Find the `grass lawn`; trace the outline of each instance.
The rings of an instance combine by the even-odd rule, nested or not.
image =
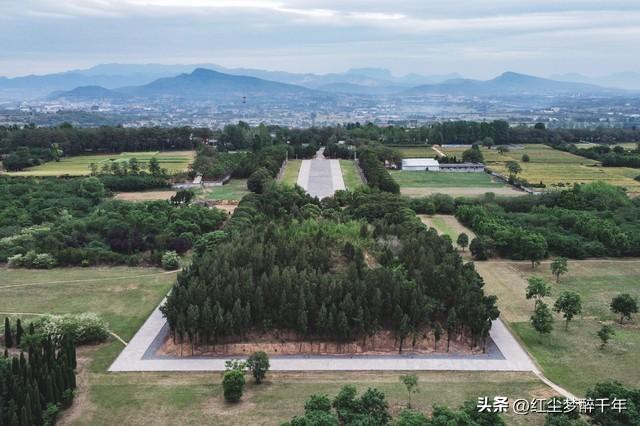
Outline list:
[[[210,187],[196,190],[197,197],[202,199],[217,200],[240,200],[249,193],[246,185],[247,179],[231,179],[229,182],[222,186],[218,187]]]
[[[288,160],[281,182],[285,184],[293,186],[297,183],[299,171],[302,163],[302,160],[293,159],[295,160]]]
[[[162,168],[166,168],[170,172],[175,172],[186,171],[189,165],[194,159],[195,153],[191,151],[172,151],[160,152],[157,151],[153,152],[126,152],[118,154],[103,154],[66,157],[57,162],[50,162],[18,172],[12,172],[7,174],[14,176],[48,176],[71,175],[88,175],[90,172],[89,164],[94,163],[100,167],[103,162],[112,161],[128,161],[132,158],[136,158],[140,164],[141,168],[146,169],[149,160],[153,157],[157,158]]]
[[[456,187],[456,188],[465,187],[502,188],[507,186],[500,182],[493,181],[492,177],[486,173],[468,173],[446,172],[407,171],[406,171],[399,170],[397,171],[389,171],[396,182],[402,187],[407,187],[411,188],[420,187],[435,187],[439,188]]]
[[[611,299],[624,291],[640,298],[638,279],[640,275],[640,261],[569,261],[569,274],[563,276],[557,285],[550,273],[548,261],[533,270],[525,263],[495,262],[478,262],[476,266],[485,280],[487,292],[498,295],[502,316],[511,326],[542,368],[546,376],[560,385],[580,395],[596,383],[613,379],[634,387],[640,387],[640,372],[637,367],[640,356],[640,318],[636,315],[632,323],[618,324],[616,315],[608,310]],[[533,302],[525,300],[526,277],[539,274],[552,283],[552,295],[544,302],[551,306],[562,291],[569,290],[578,293],[582,298],[583,313],[570,322],[568,332],[564,328],[564,319],[558,314],[551,335],[541,337],[530,327],[529,318],[533,310]],[[600,341],[596,334],[602,324],[610,324],[617,333],[604,350],[599,349]]]
[[[350,160],[339,160],[344,182],[347,190],[354,190],[363,184],[362,180],[359,175],[357,171],[356,166],[354,162]]]
[[[109,267],[97,268],[63,268],[48,270],[0,269],[0,312],[51,314],[94,312],[109,323],[110,329],[127,341],[132,337],[150,313],[166,294],[176,278],[176,273],[166,273],[158,268]]]
[[[521,148],[512,150],[504,154],[500,154],[496,148],[491,149],[481,148],[487,166],[496,172],[507,174],[506,161],[517,161],[524,170],[518,175],[533,183],[543,182],[549,188],[570,186],[574,183],[586,183],[594,181],[605,181],[611,184],[622,186],[634,193],[640,192],[640,182],[632,179],[639,174],[637,170],[628,168],[606,167],[600,167],[599,162],[569,153],[557,150],[545,145],[537,144],[526,144]],[[461,157],[465,147],[443,148],[444,154]],[[520,160],[525,153],[530,156],[530,162],[525,163]]]
[[[263,384],[255,386],[249,377],[241,403],[229,404],[224,402],[220,385],[221,377],[216,373],[195,373],[93,374],[89,375],[90,389],[90,400],[85,415],[74,424],[90,425],[129,424],[169,425],[178,424],[254,425],[276,425],[304,413],[304,402],[312,393],[325,393],[333,397],[343,385],[354,384],[360,393],[365,391],[367,387],[376,387],[384,392],[394,415],[406,406],[406,390],[399,380],[400,372],[391,373],[377,372],[332,372],[328,373],[270,373]],[[435,403],[456,407],[468,399],[477,400],[478,396],[506,395],[512,398],[526,398],[550,396],[550,391],[532,374],[504,373],[486,373],[428,372],[419,374],[419,392],[412,397],[413,407],[427,413]],[[508,424],[519,425],[543,425],[543,415],[521,416],[507,416]]]

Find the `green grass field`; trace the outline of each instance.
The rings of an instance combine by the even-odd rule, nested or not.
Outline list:
[[[246,183],[247,179],[231,179],[228,183],[220,187],[213,187],[195,190],[198,198],[212,200],[241,200],[245,195],[249,193]]]
[[[640,387],[640,372],[637,367],[640,356],[640,317],[636,315],[633,322],[621,325],[616,322],[619,317],[608,310],[611,299],[624,291],[640,298],[638,279],[640,275],[640,261],[569,261],[569,274],[563,276],[557,285],[550,273],[548,263],[543,263],[534,271],[525,263],[478,262],[477,266],[486,283],[487,291],[498,296],[503,319],[508,322],[541,367],[548,378],[571,391],[581,395],[595,383],[613,379],[634,387]],[[532,275],[542,276],[552,283],[552,295],[544,302],[551,306],[562,291],[568,290],[577,292],[582,298],[583,313],[569,323],[569,329],[565,331],[563,318],[557,314],[553,332],[548,336],[539,336],[530,325],[529,318],[533,310],[533,302],[525,299],[526,278]],[[610,324],[614,329],[616,334],[605,349],[599,349],[600,341],[596,334],[602,324]]]
[[[293,186],[297,183],[298,176],[299,172],[302,162],[302,160],[288,160],[281,182],[285,184]]]
[[[160,152],[156,151],[154,152],[126,152],[118,154],[106,154],[66,157],[57,162],[50,162],[18,172],[7,173],[12,176],[36,176],[87,175],[91,172],[89,167],[91,163],[95,163],[100,167],[102,163],[109,161],[128,161],[132,158],[136,158],[140,164],[141,168],[145,169],[152,156],[157,158],[162,168],[166,168],[170,172],[175,172],[186,171],[193,160],[195,153],[191,151],[172,151]]]
[[[402,187],[412,188],[423,187],[430,187],[443,188],[452,187],[461,188],[465,187],[498,188],[502,188],[507,185],[499,182],[493,181],[491,176],[486,173],[467,173],[445,172],[406,171],[400,170],[398,171],[389,171],[396,182]]]
[[[421,158],[426,157],[433,158],[439,155],[437,152],[430,147],[422,146],[424,147],[402,147],[394,148],[401,153],[403,158]]]
[[[304,401],[313,393],[336,394],[344,384],[355,384],[360,392],[375,386],[384,392],[394,415],[406,405],[406,390],[399,380],[400,372],[269,373],[266,383],[255,385],[249,377],[242,401],[238,404],[224,403],[219,373],[107,373],[107,368],[122,349],[122,344],[114,339],[106,343],[98,346],[80,348],[78,355],[79,365],[79,391],[73,406],[62,414],[60,424],[89,425],[131,424],[141,425],[208,424],[231,425],[260,424],[279,424],[304,412]],[[155,268],[103,267],[55,269],[46,271],[1,269],[0,312],[60,313],[93,311],[109,321],[112,330],[128,341],[166,293],[175,279],[175,274],[166,274]],[[532,374],[501,372],[421,372],[419,376],[419,392],[413,396],[413,406],[427,413],[435,403],[456,407],[466,400],[484,396],[505,395],[514,398],[548,397],[552,392]],[[543,425],[543,416],[519,416],[507,415],[507,423],[515,425]]]
[[[570,186],[574,183],[588,183],[594,181],[605,181],[611,184],[625,187],[632,193],[640,192],[640,182],[632,179],[640,173],[637,169],[610,167],[601,167],[597,161],[554,149],[548,146],[539,144],[528,144],[519,149],[514,149],[501,155],[496,148],[491,149],[481,148],[487,167],[499,173],[508,174],[506,167],[506,161],[517,161],[523,170],[518,176],[522,177],[533,183],[543,182],[549,188]],[[442,149],[446,155],[461,157],[463,151],[467,148],[459,147]],[[523,154],[529,155],[531,162],[525,163],[521,161]]]
[[[340,160],[340,165],[342,172],[344,182],[347,190],[354,190],[363,184],[362,180],[359,175],[357,171],[356,166],[354,162],[350,160]]]

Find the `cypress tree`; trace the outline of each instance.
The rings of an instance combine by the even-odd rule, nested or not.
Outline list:
[[[24,405],[21,410],[20,419],[20,426],[31,426],[31,424],[26,407]]]
[[[24,330],[23,330],[21,321],[18,317],[16,324],[16,345],[19,346],[20,346],[22,337]]]
[[[10,322],[8,317],[5,317],[4,336],[4,338],[5,348],[9,348],[13,347],[13,335],[12,337]]]
[[[17,414],[15,410],[15,408],[9,418],[9,426],[21,426],[19,422]]]

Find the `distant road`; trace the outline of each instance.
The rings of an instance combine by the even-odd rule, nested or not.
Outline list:
[[[300,169],[298,177],[297,184],[303,188],[311,195],[320,199],[332,196],[338,190],[342,190],[346,189],[343,178],[339,160],[325,159],[323,154],[324,148],[320,148],[313,160],[303,160]]]

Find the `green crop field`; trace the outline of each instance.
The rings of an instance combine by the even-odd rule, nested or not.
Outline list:
[[[362,179],[358,173],[354,162],[350,160],[340,160],[340,165],[343,177],[344,182],[347,190],[353,190],[358,187],[363,185]]]
[[[226,184],[219,187],[210,187],[203,189],[199,189],[195,191],[198,197],[198,198],[212,200],[240,200],[249,192],[247,188],[247,179],[232,179]]]
[[[458,188],[471,187],[494,188],[501,188],[507,186],[500,182],[494,181],[490,175],[486,173],[469,173],[447,172],[404,171],[389,171],[396,182],[402,187],[412,188],[425,187],[434,187],[441,188],[454,187]]]
[[[153,152],[126,152],[118,154],[105,154],[65,157],[58,162],[53,161],[18,172],[7,173],[12,176],[33,176],[88,175],[90,172],[90,164],[95,163],[99,167],[105,162],[112,161],[123,162],[128,161],[132,158],[136,158],[143,169],[147,167],[149,160],[153,157],[157,158],[162,168],[166,168],[170,172],[175,172],[186,171],[193,160],[195,153],[191,151],[170,151],[160,152],[157,151]]]
[[[297,182],[299,171],[303,160],[288,160],[287,164],[286,164],[284,173],[281,182],[292,186],[296,184]]]
[[[400,147],[394,148],[401,153],[403,158],[422,158],[424,157],[433,158],[439,155],[437,152],[430,147],[422,146],[424,147]]]
[[[570,186],[574,183],[587,183],[595,181],[604,181],[614,185],[623,186],[633,193],[640,192],[640,183],[633,178],[640,175],[640,171],[636,169],[617,167],[601,167],[599,162],[569,153],[557,150],[545,145],[537,144],[526,144],[522,148],[514,149],[501,155],[496,148],[491,149],[481,148],[487,167],[499,173],[507,175],[506,162],[511,161],[517,161],[523,169],[519,176],[524,178],[531,183],[544,183],[549,188]],[[445,154],[460,157],[466,148],[460,147],[442,149]],[[531,158],[529,163],[522,162],[522,157],[525,153]]]
[[[588,260],[569,262],[569,271],[557,285],[550,273],[549,263],[545,262],[533,271],[527,262],[480,262],[476,264],[485,281],[487,292],[499,296],[499,306],[503,319],[507,321],[533,356],[549,379],[581,396],[588,388],[596,383],[612,379],[634,387],[640,386],[640,371],[636,368],[640,357],[640,316],[635,315],[634,321],[619,325],[618,316],[609,310],[611,299],[618,294],[626,292],[640,298],[638,279],[640,275],[640,261]],[[530,325],[529,318],[533,311],[533,301],[525,299],[526,278],[533,275],[542,276],[552,284],[552,295],[544,301],[551,306],[562,291],[569,290],[578,293],[582,298],[583,313],[572,320],[566,332],[563,318],[556,313],[553,332],[547,336],[540,336]],[[596,334],[602,324],[610,324],[616,333],[606,348],[599,349],[600,341]]]

